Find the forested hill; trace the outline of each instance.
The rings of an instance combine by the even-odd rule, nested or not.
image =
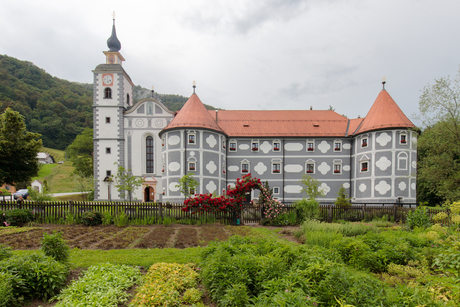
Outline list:
[[[32,63],[27,61],[22,61],[6,55],[0,55],[0,113],[9,107],[21,113],[25,118],[28,131],[41,133],[44,147],[64,150],[85,127],[92,127],[92,95],[93,85],[72,82],[54,77]],[[188,98],[180,95],[160,95],[161,101],[172,111],[180,110]],[[150,96],[150,91],[137,85],[134,90],[134,100],[136,101]],[[210,109],[214,107],[206,106]]]

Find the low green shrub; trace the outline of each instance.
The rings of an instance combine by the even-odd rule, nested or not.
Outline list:
[[[46,300],[57,294],[65,283],[68,272],[68,266],[56,261],[50,257],[42,255],[33,254],[5,259],[0,262],[0,271],[9,273],[16,277],[12,282],[16,301],[36,297]]]
[[[14,293],[13,284],[12,280],[14,279],[13,275],[7,272],[4,272],[0,271],[0,307],[8,307],[16,305],[16,303],[14,300]]]
[[[83,225],[90,226],[94,226],[102,224],[102,215],[100,212],[96,211],[87,211],[82,214],[81,221]]]
[[[124,265],[118,265],[107,263],[90,266],[83,276],[77,281],[72,282],[72,284],[61,292],[56,298],[59,302],[55,306],[57,307],[98,306],[116,306],[120,303],[125,303],[128,299],[129,295],[125,290],[137,283],[141,279],[141,275],[139,269]]]
[[[7,225],[5,225],[6,219],[6,211],[0,210],[0,227],[5,226]]]
[[[102,225],[107,226],[111,224],[112,224],[113,220],[113,216],[111,212],[109,211],[104,211],[102,214]]]
[[[0,244],[0,261],[4,260],[5,259],[12,257],[11,248],[4,246]]]
[[[425,228],[432,226],[431,225],[431,223],[429,215],[426,207],[419,207],[414,210],[409,211],[406,216],[406,226],[412,230],[416,227]]]
[[[125,213],[124,211],[123,211],[119,213],[113,218],[114,222],[114,226],[115,225],[119,227],[123,227],[127,225],[128,223],[128,217]]]
[[[4,221],[2,226],[19,226],[21,227],[35,220],[35,216],[33,211],[28,209],[14,209],[12,210],[4,211],[2,215],[4,216]]]
[[[320,209],[319,202],[314,199],[310,199],[302,198],[304,199],[298,201],[294,204],[297,218],[300,223],[304,221],[311,220],[316,220],[320,218]]]
[[[69,248],[62,236],[61,232],[54,232],[53,234],[49,234],[45,233],[41,242],[41,249],[47,257],[48,255],[57,261],[63,263],[67,263],[69,259]]]

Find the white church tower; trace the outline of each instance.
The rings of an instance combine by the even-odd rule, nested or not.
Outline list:
[[[120,53],[121,44],[116,35],[115,22],[114,18],[111,37],[107,41],[109,50],[104,52],[106,59],[105,64],[100,64],[93,70],[94,78],[93,115],[94,168],[95,190],[95,199],[102,200],[120,199],[120,195],[114,186],[109,180],[111,175],[116,175],[117,168],[116,164],[124,166],[124,149],[125,145],[124,134],[124,110],[132,105],[132,94],[133,84],[129,76],[122,67],[123,57]]]

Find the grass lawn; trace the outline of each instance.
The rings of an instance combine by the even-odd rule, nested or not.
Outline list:
[[[38,174],[38,176],[32,178],[32,181],[36,179],[43,181],[43,177],[44,178],[50,175],[53,169],[59,165],[57,164],[41,164],[40,167]]]
[[[51,193],[74,192],[78,192],[77,186],[74,180],[72,175],[74,168],[72,162],[68,161],[63,164],[59,164],[51,170],[50,174],[38,180],[44,181],[42,180],[47,180],[49,189]]]

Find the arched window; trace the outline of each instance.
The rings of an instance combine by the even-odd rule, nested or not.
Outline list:
[[[105,88],[104,93],[104,98],[112,98],[112,90],[109,88]]]
[[[154,145],[153,138],[152,136],[148,136],[146,139],[146,173],[154,173]]]
[[[397,160],[398,158],[398,170],[407,170],[408,162],[408,157],[407,153],[403,152],[400,152],[398,155]]]

